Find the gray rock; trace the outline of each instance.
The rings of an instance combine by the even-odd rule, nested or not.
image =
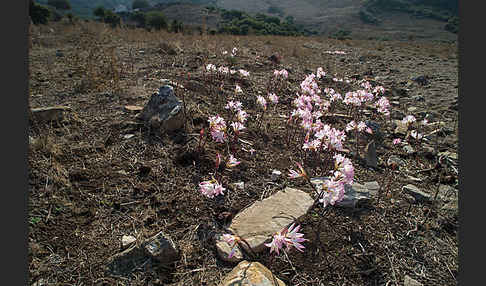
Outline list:
[[[136,117],[145,121],[154,130],[158,130],[161,132],[173,131],[182,128],[184,124],[184,118],[182,108],[182,102],[174,94],[172,86],[166,85],[160,87],[159,92],[152,95],[148,102],[144,107],[141,113]]]
[[[222,260],[229,262],[235,263],[240,261],[244,259],[243,254],[239,246],[236,246],[236,250],[234,254],[231,258],[228,258],[232,248],[231,244],[230,246],[225,240],[224,242],[222,235],[220,235],[216,237],[216,249],[219,256]]]
[[[32,119],[41,124],[52,122],[61,122],[64,118],[65,113],[71,111],[71,108],[67,106],[53,106],[51,107],[35,108],[31,109],[31,113]]]
[[[233,185],[235,189],[241,190],[243,191],[245,187],[245,186],[244,182],[235,182],[237,183],[233,183]]]
[[[256,202],[236,215],[233,219],[229,228],[231,232],[246,240],[255,253],[263,251],[268,248],[264,244],[275,233],[290,225],[294,220],[299,218],[306,214],[314,202],[313,198],[307,193],[297,189],[287,188],[261,200]]]
[[[110,274],[118,276],[128,276],[134,271],[144,266],[150,266],[152,260],[146,254],[143,249],[135,244],[123,251],[112,256],[108,261],[107,270]]]
[[[238,285],[243,286],[285,286],[286,284],[278,278],[267,268],[259,262],[251,262],[244,260],[237,265],[231,272],[226,275],[224,279],[218,286],[234,286]]]
[[[161,231],[159,233],[145,241],[142,245],[147,255],[164,264],[169,264],[179,259],[179,252],[175,244],[171,238],[166,234]]]
[[[378,160],[377,156],[376,147],[374,140],[371,140],[367,145],[365,149],[366,157],[366,165],[370,167],[377,168],[378,164]]]
[[[367,203],[372,197],[377,195],[379,191],[380,187],[376,180],[371,182],[367,182],[363,184],[355,183],[351,186],[349,185],[345,185],[345,193],[343,199],[339,202],[336,203],[336,206],[347,208],[355,208],[357,204]],[[318,177],[310,179],[312,183],[320,190],[321,184],[329,177]]]
[[[423,286],[423,284],[415,280],[409,276],[407,275],[405,275],[404,280],[404,286]]]
[[[416,185],[409,184],[407,185],[402,187],[402,190],[411,195],[419,202],[426,202],[431,200],[431,195],[422,191],[415,186]]]

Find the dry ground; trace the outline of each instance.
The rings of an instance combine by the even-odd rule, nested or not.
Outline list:
[[[284,176],[276,182],[270,182],[270,170],[279,169],[285,175],[290,167],[289,159],[300,160],[297,143],[285,144],[285,126],[278,114],[288,114],[287,106],[283,104],[267,115],[268,125],[258,129],[255,94],[264,94],[274,69],[286,68],[289,72],[289,89],[282,93],[282,101],[290,99],[305,76],[321,65],[329,75],[367,77],[385,86],[389,98],[400,103],[393,107],[407,115],[407,107],[417,106],[416,116],[421,120],[426,112],[431,114],[434,122],[442,120],[448,132],[437,132],[438,151],[457,152],[457,48],[455,44],[414,42],[342,41],[319,38],[209,36],[151,33],[141,30],[113,30],[97,23],[78,23],[74,26],[59,23],[45,27],[34,27],[29,55],[29,103],[31,108],[65,104],[73,110],[64,121],[46,127],[33,121],[29,127],[30,144],[29,155],[29,275],[31,284],[44,285],[215,285],[235,266],[219,260],[211,239],[228,221],[227,213],[234,215],[252,203],[287,186],[312,191],[302,181],[290,181]],[[457,187],[457,175],[446,161],[435,169],[436,157],[406,155],[401,149],[391,147],[392,129],[388,122],[379,121],[386,138],[378,148],[379,170],[368,169],[356,161],[356,181],[361,182],[375,180],[385,187],[381,197],[353,211],[330,207],[322,217],[315,208],[301,220],[302,230],[308,240],[305,253],[290,252],[289,259],[279,258],[269,264],[269,253],[261,254],[258,259],[289,285],[402,285],[406,274],[426,285],[456,285],[458,272],[457,211],[448,212],[431,203],[409,203],[400,188],[410,182],[407,175],[419,178],[418,186],[432,195],[440,183]],[[221,49],[239,48],[235,66],[250,71],[250,78],[239,82],[245,92],[239,98],[251,116],[244,140],[252,142],[256,155],[240,152],[241,165],[226,174],[224,183],[230,191],[218,200],[207,199],[197,192],[197,184],[209,176],[217,147],[209,142],[204,155],[194,154],[197,144],[194,134],[207,125],[207,117],[222,111],[223,98],[232,92],[235,81],[225,81],[224,92],[214,92],[218,87],[206,82],[201,68],[205,63],[223,64]],[[155,265],[123,277],[111,277],[104,269],[109,258],[120,251],[121,235],[132,235],[141,240],[161,231],[166,231],[181,249],[181,259],[170,269]],[[123,110],[126,105],[144,105],[150,96],[162,83],[163,78],[183,85],[187,89],[175,88],[176,96],[184,96],[187,107],[187,131],[160,137],[134,122],[135,114]],[[389,154],[399,155],[407,165],[391,173],[384,164]],[[267,58],[274,53],[281,53],[283,62],[274,66]],[[421,75],[427,76],[429,84],[423,86],[409,79]],[[345,50],[347,55],[327,55],[326,50]],[[323,84],[344,91],[345,86],[329,81]],[[231,183],[245,181],[245,190],[232,188]],[[343,122],[336,118],[332,123],[342,127]],[[136,135],[128,140],[123,137],[127,134]],[[421,95],[424,101],[414,100]]]

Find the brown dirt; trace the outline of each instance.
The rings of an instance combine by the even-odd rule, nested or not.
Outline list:
[[[425,112],[433,115],[433,122],[444,120],[448,133],[438,132],[438,151],[457,152],[457,48],[455,44],[414,42],[340,41],[323,38],[248,37],[187,35],[111,29],[95,23],[78,23],[74,26],[59,24],[34,28],[30,53],[29,103],[31,108],[65,104],[73,110],[64,121],[43,127],[32,121],[28,131],[33,140],[29,152],[29,284],[42,281],[54,285],[215,285],[235,266],[219,260],[210,234],[223,230],[228,212],[234,215],[252,203],[287,186],[312,191],[303,181],[289,180],[284,176],[275,183],[269,183],[271,170],[278,169],[285,175],[292,166],[289,159],[300,160],[297,143],[285,144],[285,126],[278,114],[288,114],[285,104],[267,114],[268,125],[257,129],[255,94],[264,94],[274,69],[289,69],[289,90],[282,92],[282,100],[291,98],[305,76],[321,65],[328,74],[340,77],[348,76],[368,77],[386,87],[388,98],[401,104],[394,107],[407,114],[406,107],[418,106],[415,116],[421,120]],[[392,127],[377,118],[385,135],[384,144],[378,146],[379,170],[371,170],[355,161],[356,181],[361,182],[375,180],[386,187],[380,198],[353,211],[336,208],[327,209],[323,216],[317,207],[301,220],[302,231],[309,240],[303,253],[289,252],[290,264],[285,257],[272,260],[267,252],[257,258],[288,285],[401,285],[406,274],[426,285],[456,285],[458,272],[457,212],[448,213],[433,204],[409,204],[400,187],[409,183],[406,174],[422,179],[416,186],[433,195],[440,182],[457,188],[457,175],[446,161],[435,168],[435,157],[406,155],[401,149],[391,148]],[[221,49],[239,48],[236,65],[251,72],[250,78],[239,82],[245,92],[237,97],[251,116],[243,139],[252,142],[256,156],[240,151],[241,165],[232,171],[225,171],[224,184],[229,190],[223,197],[211,201],[197,192],[197,184],[211,175],[214,156],[219,147],[209,142],[200,157],[195,154],[199,130],[207,125],[207,115],[223,114],[224,97],[232,93],[235,81],[225,80],[224,92],[212,92],[219,87],[205,80],[201,67],[206,63],[223,64]],[[170,269],[155,265],[123,277],[110,276],[104,269],[110,257],[120,252],[121,235],[133,235],[140,240],[150,237],[161,230],[168,232],[182,251],[181,259]],[[144,105],[150,96],[161,84],[161,78],[183,84],[188,89],[176,88],[176,95],[185,98],[187,109],[187,133],[158,136],[135,124],[135,113],[123,110],[125,105]],[[383,165],[389,153],[397,155],[406,160],[406,166],[392,173]],[[267,58],[277,51],[282,57],[282,63],[274,66]],[[409,79],[422,75],[427,77],[428,85],[421,85]],[[245,181],[245,191],[233,189],[229,183]],[[348,55],[328,55],[326,50],[345,50]],[[347,88],[330,80],[326,85],[342,91]],[[340,127],[346,122],[335,118],[335,124]],[[311,175],[321,175],[314,169],[308,168]],[[131,139],[123,139],[124,134],[135,134]],[[411,99],[423,95],[424,102]],[[56,56],[57,50],[62,50],[63,57]],[[345,147],[353,150],[349,141]]]

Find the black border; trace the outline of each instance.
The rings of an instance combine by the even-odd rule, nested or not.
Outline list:
[[[9,285],[28,285],[28,234],[27,213],[28,191],[28,163],[27,159],[28,145],[28,76],[28,26],[30,22],[28,11],[28,0],[16,0],[3,3],[2,16],[0,21],[3,32],[2,46],[2,110],[1,114],[3,126],[2,135],[2,159],[4,168],[2,174],[2,200],[4,204],[2,211],[2,247],[4,251],[2,256],[4,264],[2,272],[7,275],[2,278],[2,284]]]

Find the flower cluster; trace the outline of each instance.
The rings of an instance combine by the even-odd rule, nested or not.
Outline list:
[[[354,168],[350,159],[347,158],[340,154],[336,154],[334,157],[335,161],[335,169],[331,173],[331,177],[326,179],[318,188],[321,192],[320,194],[319,201],[325,207],[328,205],[333,205],[337,202],[341,201],[344,197],[345,189],[345,185],[351,185],[354,180]]]
[[[212,137],[216,142],[223,143],[226,137],[226,127],[227,129],[226,123],[224,119],[218,115],[210,117],[209,117],[208,121],[209,121],[210,132]]]
[[[216,67],[214,64],[208,63],[205,68],[208,73],[214,72],[218,72],[222,74],[234,74],[238,73],[242,76],[244,77],[248,77],[250,74],[249,72],[243,69],[235,70],[229,68],[225,66]]]
[[[372,134],[373,133],[370,127],[367,126],[365,122],[361,121],[357,124],[354,120],[347,124],[346,129],[345,127],[346,132],[353,131],[351,130],[356,130],[359,132],[366,132],[370,134]]]
[[[199,183],[199,190],[201,193],[209,198],[213,198],[218,195],[222,194],[225,189],[221,184],[214,179],[206,181]]]
[[[347,53],[344,51],[339,51],[335,50],[337,51],[327,51],[324,53],[331,54],[335,54],[344,55]]]
[[[277,70],[274,70],[274,75],[276,78],[281,77],[286,79],[287,77],[288,79],[288,71],[284,69],[280,70],[281,71]]]

